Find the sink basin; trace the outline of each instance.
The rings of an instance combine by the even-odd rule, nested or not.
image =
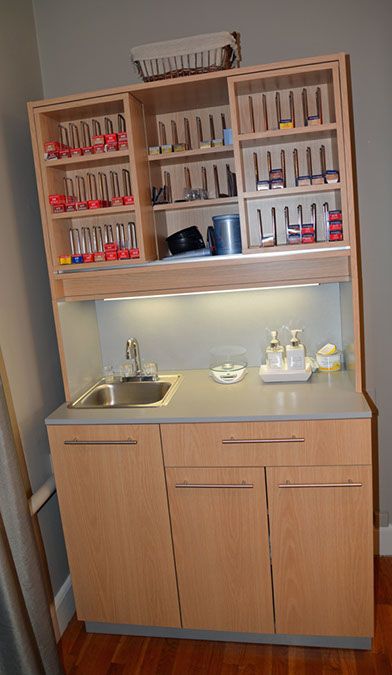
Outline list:
[[[120,382],[108,383],[101,381],[97,383],[67,407],[74,408],[97,409],[118,408],[149,407],[158,407],[167,405],[175,392],[180,382],[181,375],[168,375],[159,377],[157,381],[144,381]]]

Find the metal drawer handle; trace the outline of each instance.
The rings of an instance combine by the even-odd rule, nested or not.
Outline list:
[[[63,445],[69,445],[73,446],[78,445],[133,445],[137,444],[137,440],[132,439],[130,438],[126,440],[80,440],[76,438],[70,440],[65,440]]]
[[[287,438],[281,438],[259,439],[235,439],[233,436],[228,439],[223,439],[221,444],[258,444],[281,443],[301,443],[306,440],[303,438],[298,438],[294,436]]]
[[[280,488],[323,488],[356,487],[362,487],[363,484],[359,482],[353,482],[350,478],[347,482],[343,483],[291,483],[288,479],[285,483],[277,485]]]
[[[232,489],[250,489],[254,487],[254,484],[243,481],[237,484],[218,484],[210,483],[212,484],[204,483],[191,483],[184,481],[185,482],[175,484],[175,488],[197,489],[208,488],[227,489],[225,488]]]

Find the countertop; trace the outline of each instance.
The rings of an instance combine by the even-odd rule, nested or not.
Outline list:
[[[307,383],[272,383],[266,384],[261,381],[258,367],[249,368],[245,377],[241,382],[230,385],[223,385],[215,382],[208,376],[208,370],[198,370],[176,371],[183,376],[181,383],[167,406],[146,408],[110,409],[71,409],[64,403],[46,418],[46,425],[97,424],[144,424],[206,422],[322,419],[369,418],[373,414],[364,396],[356,391],[349,372],[315,373]]]

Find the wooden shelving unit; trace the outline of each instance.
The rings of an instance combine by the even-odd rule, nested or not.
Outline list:
[[[199,290],[207,290],[352,280],[356,355],[360,362],[360,312],[355,205],[351,149],[348,83],[345,55],[337,54],[149,83],[132,85],[110,90],[30,103],[29,110],[44,236],[53,300],[78,300]],[[204,238],[214,215],[240,213],[243,255],[232,257],[148,265],[169,255],[166,240],[171,233],[192,225],[198,226]],[[65,268],[59,265],[59,256],[69,252],[69,228],[74,227],[114,224],[127,221],[135,222],[140,259],[89,264]],[[48,202],[49,194],[63,193],[63,179],[92,173],[116,171],[120,174],[124,168],[130,172],[134,206],[112,207],[90,211],[53,214]],[[58,125],[98,119],[103,127],[106,116],[116,125],[118,113],[125,118],[129,148],[109,153],[47,161],[43,157],[43,142],[57,137]],[[293,223],[299,204],[304,208],[304,222],[308,222],[311,204],[315,204],[319,224],[324,202],[331,209],[341,209],[343,217],[343,241],[327,242],[319,225],[315,244],[286,245],[282,210],[287,206]],[[293,151],[297,149],[301,176],[306,169],[305,158],[307,148],[311,149],[315,174],[319,172],[319,152],[324,145],[328,168],[339,171],[339,183],[297,187],[293,171]],[[257,154],[261,180],[267,177],[267,152],[271,153],[273,168],[278,167],[282,149],[285,153],[287,172],[286,188],[277,190],[256,191],[253,158]],[[160,132],[165,126],[168,143],[175,143],[175,129],[180,143],[185,143],[185,118],[190,128],[190,151],[157,155],[149,154],[149,147],[160,145]],[[305,88],[308,94],[311,115],[316,88],[320,89],[323,112],[322,122],[314,126],[306,125],[301,106],[301,92]],[[267,250],[261,246],[257,209],[268,227],[272,206],[276,210],[278,229],[277,245]],[[290,90],[294,94],[295,128],[278,128],[275,110],[275,95],[279,92],[283,114],[287,116],[287,103]],[[233,145],[200,148],[199,123],[205,141],[209,139],[212,119],[217,139],[223,136],[223,127],[232,129]],[[161,187],[169,176],[173,200],[168,204],[151,205],[152,186]],[[196,189],[207,183],[209,200],[181,202],[188,181]],[[237,196],[218,197],[215,176],[219,181],[219,194],[228,194],[227,175],[229,169],[236,174]],[[262,105],[263,94],[266,98],[268,125],[265,129]],[[250,117],[249,96],[253,101],[254,119]]]

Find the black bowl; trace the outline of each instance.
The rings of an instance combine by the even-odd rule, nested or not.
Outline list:
[[[182,253],[193,250],[205,248],[205,244],[202,235],[196,226],[191,226],[175,233],[166,238],[169,249],[172,254]]]

